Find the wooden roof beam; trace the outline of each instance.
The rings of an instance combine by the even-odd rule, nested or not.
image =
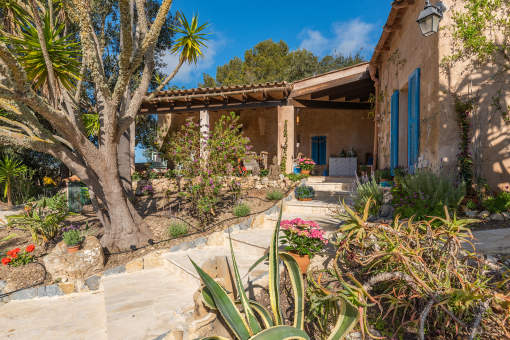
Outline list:
[[[354,95],[361,93],[364,93],[368,91],[372,91],[375,92],[375,88],[373,84],[373,83],[369,85],[364,85],[364,86],[351,89],[347,91],[340,92],[336,94],[330,95],[329,98],[330,101],[339,99]]]
[[[368,96],[372,93],[375,93],[375,90],[369,90],[371,91],[367,91],[356,94],[349,96],[345,97],[345,100],[346,102],[351,101],[353,100],[362,98]]]
[[[369,110],[372,104],[368,103],[348,102],[315,101],[316,100],[289,99],[289,104],[295,107],[300,108],[316,109],[337,110]]]

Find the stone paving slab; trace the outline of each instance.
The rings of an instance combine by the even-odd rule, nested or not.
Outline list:
[[[12,301],[0,308],[0,339],[12,339],[21,340],[25,339],[38,340],[46,339],[87,340],[108,340],[106,322],[106,316],[103,297],[103,292],[92,292],[71,295],[54,298],[39,298],[21,301]]]
[[[193,302],[193,295],[197,289],[180,278],[162,268],[129,274],[122,274],[103,278],[104,296],[104,302],[106,313],[106,321],[109,340],[151,340],[169,331],[171,322],[175,319],[174,311]]]
[[[476,252],[486,254],[510,253],[510,227],[505,229],[481,230],[472,232],[473,236],[477,240],[471,241],[474,245],[476,249]],[[472,245],[466,242],[462,244],[462,248],[470,252],[474,252]]]

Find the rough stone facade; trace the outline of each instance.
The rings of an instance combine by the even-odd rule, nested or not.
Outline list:
[[[397,89],[400,93],[399,98],[399,165],[408,166],[408,78],[416,69],[420,67],[420,119],[419,154],[430,167],[444,161],[447,167],[454,167],[458,164],[457,157],[460,140],[460,130],[457,120],[457,113],[454,108],[454,94],[459,94],[464,100],[479,95],[478,107],[471,115],[475,122],[481,122],[482,126],[475,124],[474,134],[481,136],[481,151],[483,172],[492,190],[502,189],[510,183],[510,124],[506,123],[498,112],[492,106],[492,96],[497,96],[498,85],[489,80],[496,72],[497,65],[486,63],[480,66],[475,66],[468,60],[456,63],[450,68],[441,67],[442,58],[453,53],[453,43],[451,33],[444,27],[453,24],[452,15],[454,11],[464,11],[465,0],[450,0],[445,3],[449,8],[440,23],[440,32],[426,38],[422,34],[416,20],[424,7],[421,1],[409,6],[402,21],[402,27],[391,41],[390,51],[384,52],[379,70],[379,76],[383,98],[380,109],[381,117],[379,139],[379,167],[390,166],[390,148],[391,96]],[[508,72],[498,77],[508,80]],[[510,103],[508,96],[501,99]]]

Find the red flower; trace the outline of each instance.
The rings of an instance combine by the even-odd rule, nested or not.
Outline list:
[[[12,251],[9,251],[6,253],[8,257],[9,256],[12,254]]]
[[[13,252],[11,253],[16,254],[20,252],[20,248],[16,248],[11,251]]]
[[[5,265],[6,265],[12,261],[10,258],[6,257],[2,259],[2,264]]]
[[[17,258],[19,256],[16,254],[12,254],[11,257],[13,259]]]
[[[34,251],[35,247],[34,245],[30,245],[26,248],[26,252],[30,252],[29,253]]]
[[[246,167],[243,167],[242,170],[245,171],[246,171]]]

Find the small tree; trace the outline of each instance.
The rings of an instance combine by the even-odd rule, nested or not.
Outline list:
[[[196,209],[200,219],[204,221],[215,215],[216,206],[219,200],[220,192],[224,184],[223,178],[231,175],[228,171],[228,164],[235,166],[242,160],[246,159],[246,151],[252,147],[248,145],[249,138],[243,136],[243,132],[239,130],[242,126],[233,112],[228,116],[223,116],[215,125],[211,132],[203,132],[205,126],[193,121],[195,117],[189,117],[179,132],[174,134],[171,138],[169,156],[175,163],[180,176],[188,180],[186,195],[190,198]]]

